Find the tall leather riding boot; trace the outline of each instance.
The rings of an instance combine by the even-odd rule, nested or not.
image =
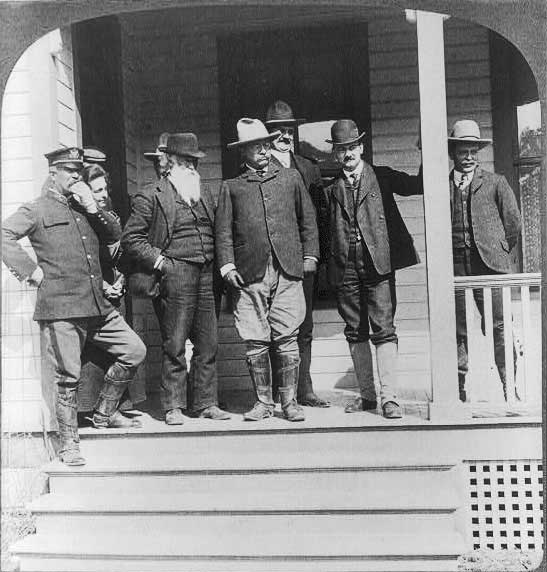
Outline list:
[[[351,413],[366,410],[374,410],[377,406],[377,400],[374,379],[372,354],[369,341],[364,342],[349,342],[350,353],[354,367],[355,374],[357,379],[360,391],[360,396],[345,406],[345,413]]]
[[[459,397],[460,401],[465,402],[466,402],[465,378],[465,374],[461,373],[458,374],[459,393]]]
[[[271,371],[272,387],[272,398],[274,403],[279,403],[279,388],[281,384],[280,378],[277,369],[273,365],[275,362],[276,357],[276,353],[274,349],[270,347],[269,353],[270,361],[272,365]]]
[[[396,342],[387,342],[376,346],[376,357],[379,381],[380,385],[380,396],[384,417],[395,418],[401,417],[401,412],[397,400],[395,392],[397,371],[397,361],[398,347]]]
[[[325,408],[330,407],[330,403],[315,394],[310,373],[312,347],[311,343],[302,343],[299,347],[300,362],[298,383],[297,388],[297,400],[300,404],[312,407],[320,407]]]
[[[77,398],[77,388],[58,385],[58,390],[56,398],[56,415],[58,423],[59,445],[59,457],[62,462],[70,466],[80,466],[85,464],[85,460],[80,452],[78,431],[77,414],[78,407]]]
[[[255,392],[257,401],[251,410],[243,415],[243,419],[249,421],[258,421],[273,416],[274,404],[272,397],[272,375],[269,351],[267,349],[257,354],[247,355],[247,364]]]
[[[501,383],[505,401],[507,401],[507,392],[506,373],[505,358],[505,354],[500,352],[500,357],[495,351],[495,359]],[[513,370],[514,374],[515,386],[514,392],[515,400],[519,401],[521,399],[516,386],[517,364],[517,354],[516,349],[514,344],[513,347]],[[503,350],[504,353],[504,347]]]
[[[136,372],[136,368],[127,368],[115,362],[107,371],[104,377],[104,383],[95,406],[92,420],[93,424],[96,428],[119,428],[140,427],[141,423],[137,420],[125,418],[119,411],[118,406],[121,398],[128,385],[133,379]]]
[[[297,403],[296,396],[299,374],[299,369],[300,359],[298,354],[287,352],[277,354],[278,362],[279,372],[281,384],[279,391],[282,409],[285,417],[291,422],[304,421],[305,417],[304,411]]]

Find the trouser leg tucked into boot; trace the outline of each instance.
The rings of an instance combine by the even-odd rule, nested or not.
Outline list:
[[[80,453],[77,418],[77,386],[72,386],[58,385],[58,391],[56,399],[56,413],[59,429],[59,457],[61,461],[67,465],[74,466],[80,466],[85,464],[85,460]]]
[[[96,403],[92,421],[96,428],[118,428],[141,427],[140,421],[133,419],[129,419],[121,414],[118,409],[120,399],[129,383],[133,378],[136,372],[136,368],[132,368],[125,367],[118,363],[114,363],[108,370],[105,375],[105,380],[98,399]]]
[[[396,342],[388,342],[376,346],[376,357],[379,381],[380,385],[380,395],[383,412],[383,416],[387,418],[399,418],[403,416],[395,394],[394,389],[396,385],[397,357],[398,349]]]
[[[377,407],[377,400],[374,379],[372,354],[369,341],[363,342],[350,342],[349,347],[354,367],[355,373],[359,386],[360,392],[360,396],[345,406],[345,412],[350,413],[365,410],[375,410]]]
[[[297,403],[296,398],[296,394],[299,375],[299,366],[300,360],[299,355],[291,352],[284,352],[276,354],[276,361],[274,368],[278,371],[281,384],[279,391],[282,409],[285,417],[292,422],[305,421],[305,416],[304,411]]]
[[[267,349],[256,354],[247,355],[247,363],[255,392],[257,401],[252,409],[243,415],[245,421],[258,421],[273,416],[274,404],[272,397],[272,375],[269,351]]]

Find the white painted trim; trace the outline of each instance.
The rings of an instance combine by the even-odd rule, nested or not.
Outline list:
[[[417,10],[418,63],[420,100],[420,118],[424,188],[424,209],[426,225],[426,250],[431,356],[432,402],[430,406],[430,420],[460,418],[471,415],[459,401],[457,375],[457,357],[453,267],[449,194],[449,166],[447,150],[447,118],[444,49],[443,16]]]

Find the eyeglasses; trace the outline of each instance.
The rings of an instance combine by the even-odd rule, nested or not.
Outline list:
[[[250,144],[248,148],[253,152],[259,152],[263,150],[270,150],[271,146],[271,145],[270,141],[261,141],[263,142],[253,143],[255,144]]]

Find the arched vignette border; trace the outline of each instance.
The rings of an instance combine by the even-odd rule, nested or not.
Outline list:
[[[547,131],[546,127],[547,101],[547,2],[543,0],[370,0],[336,0],[337,5],[345,5],[360,10],[370,7],[390,7],[404,9],[417,9],[441,13],[468,20],[491,29],[503,36],[519,49],[527,61],[537,81],[542,111],[543,139],[542,184],[544,199],[541,203],[542,257],[542,347],[547,348]],[[0,38],[0,98],[2,100],[8,78],[15,64],[26,48],[39,38],[55,28],[103,16],[142,11],[172,8],[234,5],[239,6],[255,4],[252,0],[205,1],[193,0],[95,0],[92,4],[86,0],[29,1],[0,2],[0,20],[2,27]],[[269,0],[268,5],[309,4],[309,0]],[[543,353],[542,359],[544,396],[547,392],[547,352]],[[335,0],[313,0],[314,6],[332,4]],[[544,443],[547,442],[547,427],[544,422],[543,433]]]

